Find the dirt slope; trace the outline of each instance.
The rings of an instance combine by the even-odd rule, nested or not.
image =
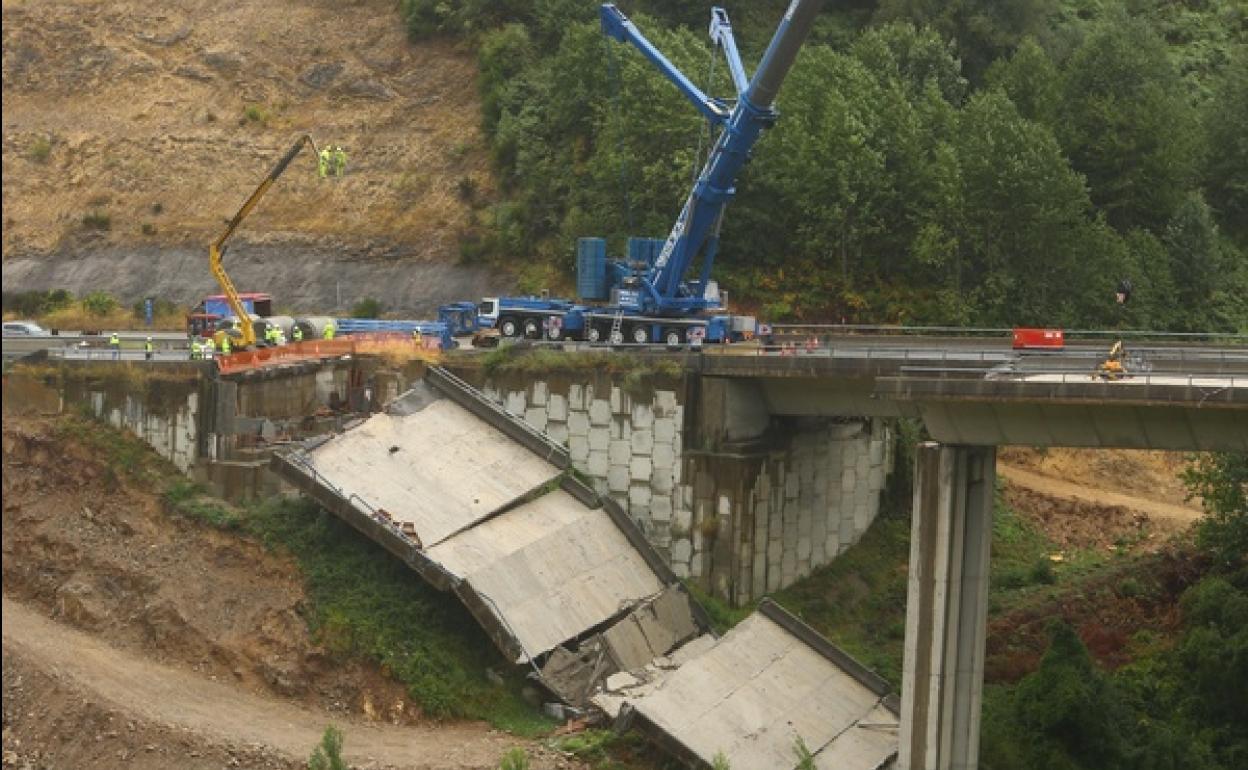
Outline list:
[[[160,736],[124,741],[130,746],[99,746],[95,735],[121,732],[116,727],[96,733],[67,730],[58,760],[74,759],[79,766],[135,768],[136,764],[118,758],[116,751],[157,761],[146,766],[219,767],[220,756],[251,750],[250,767],[259,758],[272,767],[296,767],[318,741],[327,723],[332,720],[345,734],[344,758],[350,762],[416,770],[496,768],[501,755],[521,741],[477,725],[402,727],[331,717],[324,712],[240,691],[235,685],[218,682],[168,666],[160,665],[107,645],[96,637],[69,629],[5,598],[3,605],[3,638],[6,669],[12,655],[38,679],[49,678],[54,684],[47,696],[65,701],[63,690],[72,689],[87,703],[113,708],[144,725],[144,733],[159,725],[191,735],[183,747]],[[564,760],[531,747],[529,753],[538,756],[533,767],[552,768]],[[204,761],[187,763],[182,757],[197,749]],[[6,690],[11,678],[6,670]],[[38,728],[27,722],[28,731]]]
[[[1064,548],[1115,549],[1129,543],[1131,548],[1154,551],[1171,537],[1189,528],[1203,514],[1199,501],[1185,501],[1186,490],[1178,474],[1184,466],[1184,454],[1179,452],[1058,448],[1040,450],[1012,447],[999,450],[997,472],[1006,482],[1005,498],[1009,505],[1043,529],[1050,539]]]
[[[155,4],[130,0],[3,0],[3,248],[5,289],[64,287],[80,291],[104,287],[131,299],[150,291],[184,302],[213,287],[203,262],[207,246],[293,140],[305,132],[322,142],[342,143],[350,155],[344,179],[319,181],[311,155],[297,159],[241,230],[229,256],[245,289],[274,291],[280,301],[320,310],[337,296],[341,280],[349,300],[376,295],[398,309],[426,280],[423,269],[453,265],[458,256],[458,239],[473,228],[474,202],[489,198],[493,185],[480,132],[473,52],[445,42],[408,43],[395,4],[389,0],[293,0],[289,2],[176,0]],[[487,278],[482,270],[459,276],[443,269],[430,275],[449,282],[444,302]]]
[[[97,457],[59,421],[6,417],[3,428],[3,562],[6,750],[12,735],[25,736],[26,746],[61,757],[57,767],[167,767],[184,742],[211,760],[253,751],[244,767],[283,767],[307,754],[328,722],[346,725],[357,758],[374,757],[387,767],[495,767],[501,752],[518,741],[474,723],[444,727],[428,724],[400,686],[373,666],[333,659],[311,639],[300,615],[306,600],[296,566],[252,542],[165,514],[157,494]],[[29,677],[55,686],[10,691],[15,677]],[[104,737],[88,739],[68,725],[89,720]],[[132,759],[153,753],[164,761],[123,762],[119,752]],[[138,723],[132,735],[117,726],[126,720]],[[222,767],[209,761],[177,766]],[[10,709],[10,693],[26,706]]]

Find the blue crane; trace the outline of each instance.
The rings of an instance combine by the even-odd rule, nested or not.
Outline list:
[[[657,258],[640,279],[635,295],[621,293],[619,303],[631,310],[664,315],[685,315],[719,307],[719,299],[710,279],[725,209],[735,192],[735,180],[763,130],[773,125],[778,116],[772,104],[812,26],[823,0],[792,0],[752,80],[746,77],[726,11],[717,7],[711,10],[710,38],[724,53],[738,97],[732,105],[706,95],[656,48],[614,4],[604,4],[600,11],[602,28],[607,35],[637,47],[720,132],[704,166]],[[684,276],[700,253],[703,261],[697,280],[686,281]]]
[[[724,211],[734,194],[736,178],[763,130],[773,125],[778,116],[772,104],[810,30],[824,0],[791,0],[753,78],[747,78],[726,11],[713,7],[709,32],[713,42],[724,52],[737,96],[732,102],[707,96],[653,45],[613,3],[601,6],[600,16],[604,34],[637,47],[720,132],[668,237],[659,249],[651,249],[646,262],[612,261],[608,271],[603,239],[583,239],[579,247],[592,258],[585,260],[591,271],[580,270],[590,291],[580,291],[583,298],[601,300],[610,288],[610,302],[585,306],[571,300],[543,297],[487,297],[478,305],[476,321],[480,326],[497,328],[505,337],[583,338],[593,342],[664,342],[673,346],[690,340],[727,341],[747,338],[756,331],[754,318],[709,312],[722,307],[720,295],[711,277]],[[701,267],[696,279],[686,280],[686,274],[700,255]],[[634,239],[649,246],[657,245],[647,239]]]

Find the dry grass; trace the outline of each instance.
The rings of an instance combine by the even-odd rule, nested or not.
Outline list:
[[[408,341],[366,341],[362,340],[356,343],[356,350],[358,354],[379,356],[388,366],[398,368],[415,361],[436,365],[441,363],[442,355],[441,350],[418,347],[413,343]]]

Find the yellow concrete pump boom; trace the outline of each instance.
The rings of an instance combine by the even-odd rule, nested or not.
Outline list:
[[[236,345],[241,348],[252,347],[256,339],[249,315],[239,296],[238,292],[223,268],[222,258],[226,249],[226,242],[245,218],[305,145],[311,147],[314,157],[320,155],[311,136],[305,134],[298,139],[278,162],[245,202],[229,223],[226,229],[210,246],[210,269],[223,291],[230,307],[239,321],[239,328],[242,336]]]

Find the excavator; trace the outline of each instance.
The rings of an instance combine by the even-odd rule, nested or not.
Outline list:
[[[1125,365],[1123,360],[1125,352],[1123,344],[1121,340],[1114,343],[1109,352],[1106,359],[1099,364],[1093,378],[1099,378],[1106,381],[1114,381],[1119,380],[1127,376]]]
[[[210,246],[209,263],[210,269],[225,294],[228,304],[238,320],[238,336],[230,336],[231,346],[235,349],[247,349],[256,343],[256,335],[248,312],[231,280],[224,269],[222,259],[226,250],[226,243],[241,223],[252,211],[263,196],[303,148],[310,147],[315,158],[320,154],[310,135],[305,134],[297,139],[259,185],[229,222],[225,230]],[[224,336],[230,333],[225,330],[218,330],[213,336],[218,348],[221,349]]]

